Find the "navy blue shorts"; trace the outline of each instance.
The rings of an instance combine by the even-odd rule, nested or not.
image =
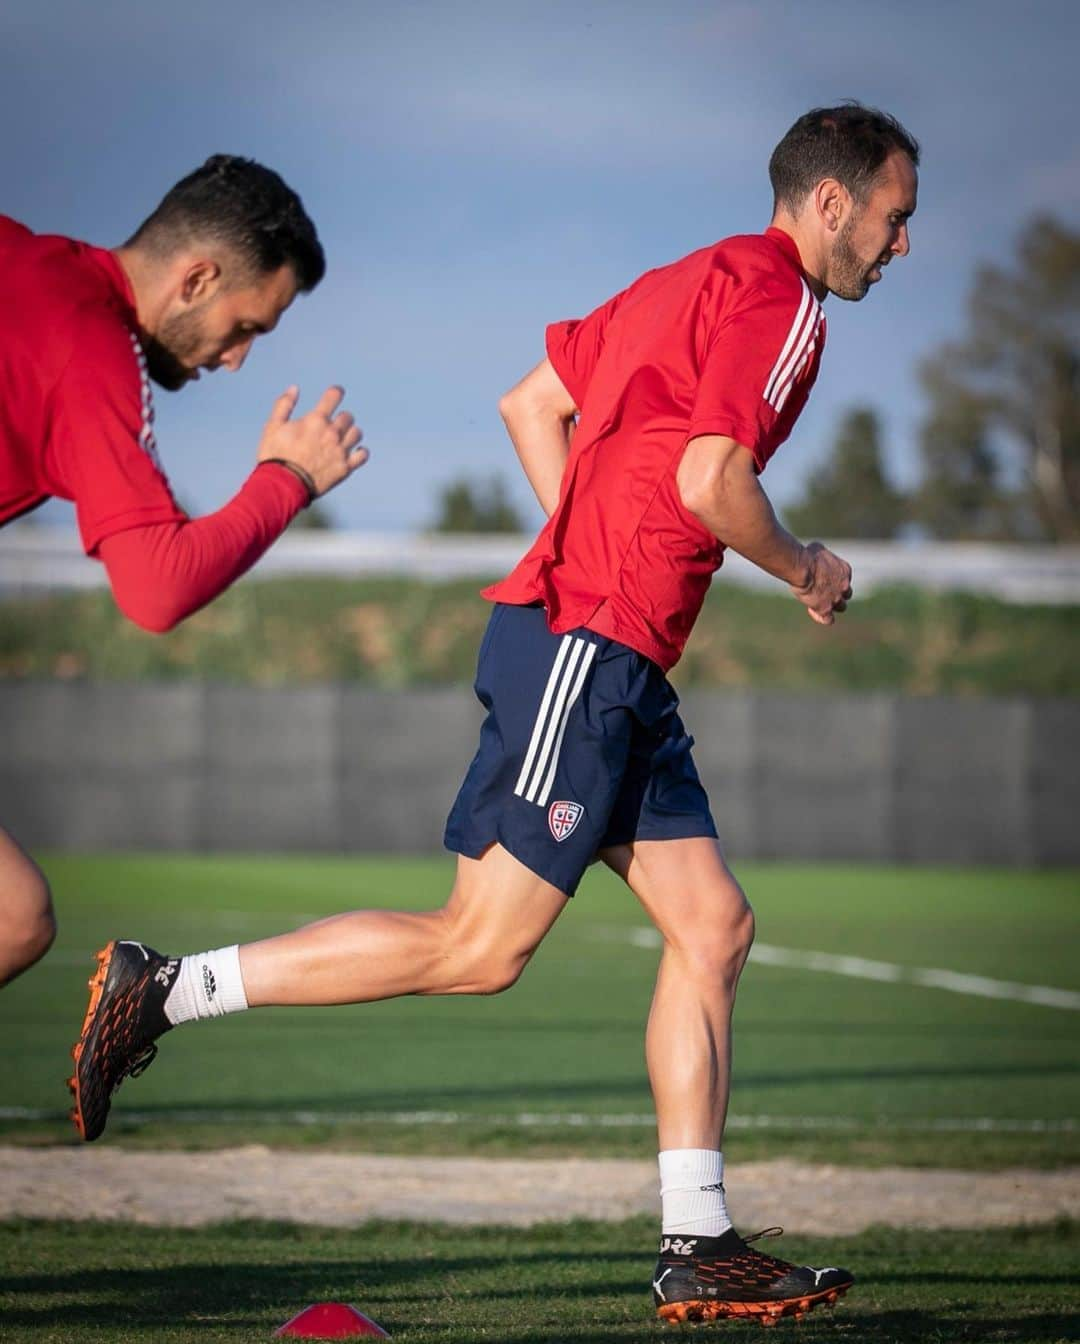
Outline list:
[[[559,636],[549,632],[543,607],[496,605],[480,648],[475,691],[487,711],[477,751],[447,821],[444,843],[452,851],[478,859],[495,840],[539,876],[570,896],[600,849],[638,839],[716,837],[716,829],[691,754],[692,743],[677,712],[678,698],[659,666],[634,650],[582,627]]]

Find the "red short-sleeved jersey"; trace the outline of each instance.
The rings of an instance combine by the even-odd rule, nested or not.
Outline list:
[[[13,220],[0,216],[0,497],[0,525],[54,496],[74,500],[83,545],[91,555],[109,535],[137,526],[185,520],[156,458],[151,394],[145,359],[136,334],[133,297],[122,270],[110,252],[62,237],[36,235]]]
[[[584,319],[554,324],[547,331],[547,355],[580,411],[556,509],[529,552],[507,579],[484,591],[489,599],[517,605],[542,600],[554,633],[583,626],[630,646],[669,670],[680,656],[725,547],[681,503],[675,474],[687,442],[700,435],[726,435],[751,450],[759,472],[790,433],[816,377],[825,340],[824,315],[805,278],[794,241],[782,231],[771,227],[762,235],[734,237],[647,274]]]

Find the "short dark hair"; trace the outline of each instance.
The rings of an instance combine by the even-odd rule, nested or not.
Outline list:
[[[268,274],[287,264],[293,268],[300,291],[311,291],[325,274],[325,256],[315,228],[298,195],[275,172],[248,158],[217,153],[170,189],[153,213],[142,224],[126,245],[139,246],[163,256],[197,239],[212,239],[227,245],[253,274]]]
[[[895,151],[904,152],[916,167],[919,162],[919,144],[896,118],[877,109],[850,100],[836,107],[814,109],[798,119],[772,152],[768,168],[776,205],[796,212],[816,184],[826,178],[836,178],[857,201],[864,201],[887,158]]]

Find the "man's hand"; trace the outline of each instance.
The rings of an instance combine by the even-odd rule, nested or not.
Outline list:
[[[362,434],[350,412],[338,409],[344,396],[344,388],[332,386],[326,390],[313,409],[295,420],[291,418],[298,401],[299,389],[292,385],[277,399],[267,422],[258,448],[257,461],[278,460],[298,468],[309,477],[314,486],[316,497],[324,495],[368,460],[368,450],[361,445]]]
[[[834,624],[835,614],[844,612],[852,594],[851,580],[852,574],[851,566],[819,542],[812,542],[804,548],[808,577],[804,585],[790,585],[792,593],[808,608],[808,613],[815,622],[828,626]]]
[[[677,468],[676,483],[684,506],[718,539],[769,574],[788,583],[792,592],[806,606],[813,621],[826,626],[834,624],[835,614],[844,611],[852,594],[850,565],[817,541],[805,546],[781,526],[759,482],[752,452],[729,437],[704,435],[690,440]]]

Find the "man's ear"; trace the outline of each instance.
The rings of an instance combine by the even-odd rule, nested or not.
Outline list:
[[[853,200],[848,190],[837,179],[827,178],[819,182],[814,190],[814,205],[819,218],[827,231],[836,232],[846,220],[852,208]]]
[[[186,265],[181,277],[180,294],[181,301],[188,304],[201,304],[213,296],[221,286],[221,266],[216,262],[205,257],[191,261]]]

